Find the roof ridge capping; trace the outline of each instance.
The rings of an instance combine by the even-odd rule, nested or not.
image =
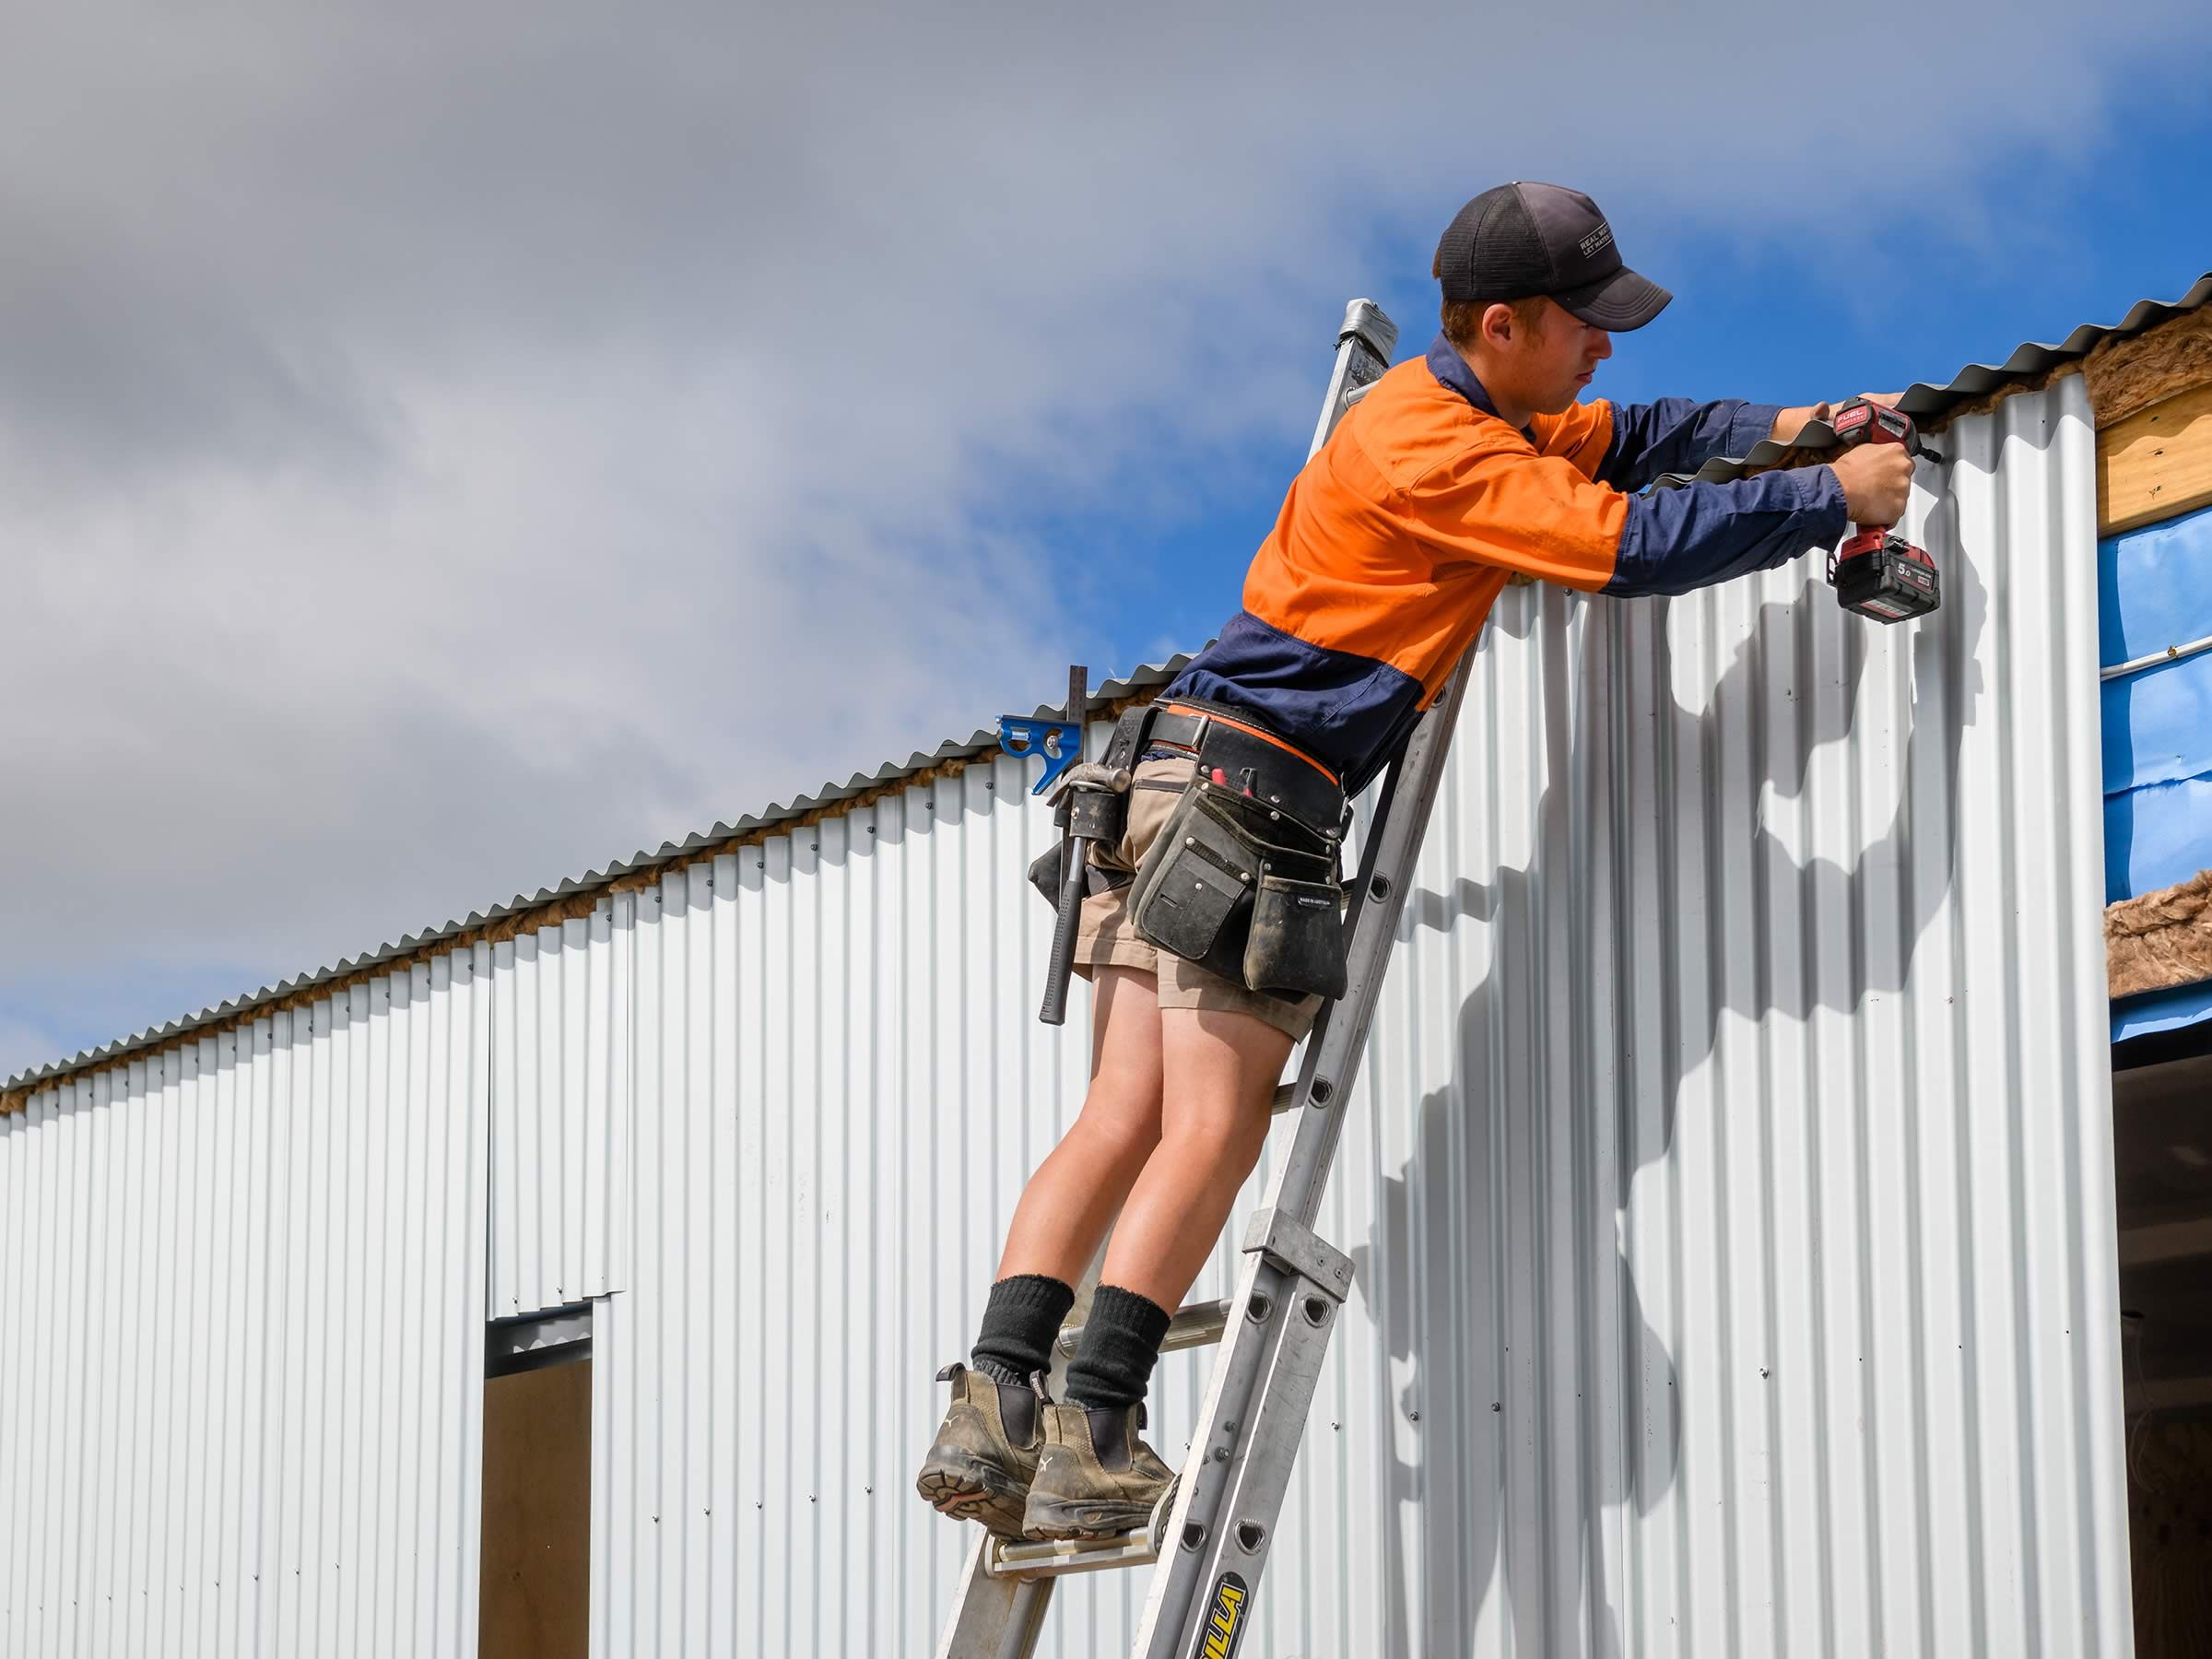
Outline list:
[[[947,739],[928,755],[914,750],[904,762],[891,759],[782,804],[773,804],[650,852],[644,850],[526,896],[406,935],[370,950],[65,1058],[23,1070],[0,1084],[0,1114],[23,1109],[30,1096],[79,1071],[108,1069],[235,1029],[261,1016],[325,999],[357,984],[481,941],[498,942],[589,913],[605,894],[649,886],[669,869],[705,861],[725,851],[855,809],[903,788],[961,770],[999,748],[995,725],[961,739]],[[1193,659],[1179,653],[1161,664],[1142,665],[1100,683],[1087,704],[1092,720],[1115,717],[1128,704],[1148,700]],[[1034,718],[1056,718],[1062,710],[1040,704]]]

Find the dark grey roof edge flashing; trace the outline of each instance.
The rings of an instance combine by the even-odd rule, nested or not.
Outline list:
[[[912,752],[903,762],[893,759],[784,804],[775,804],[649,852],[644,850],[526,896],[389,941],[370,951],[231,999],[194,1014],[17,1074],[0,1086],[11,1093],[190,1035],[194,1030],[230,1020],[307,990],[416,953],[439,943],[573,895],[594,891],[642,868],[684,862],[706,847],[765,830],[956,759],[972,759],[998,747],[996,726],[977,731],[965,740],[949,739],[929,754]],[[1133,692],[1165,686],[1192,658],[1181,653],[1161,664],[1142,665],[1124,677],[1104,681],[1089,696],[1093,714]],[[1040,705],[1035,718],[1055,718],[1060,710]]]

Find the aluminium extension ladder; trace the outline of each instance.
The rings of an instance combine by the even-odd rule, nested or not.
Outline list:
[[[1432,805],[1469,674],[1470,649],[1387,774],[1350,894],[1346,995],[1321,1009],[1295,1083],[1277,1088],[1275,1109],[1298,1115],[1295,1142],[1277,1171],[1266,1206],[1251,1217],[1242,1247],[1246,1258],[1234,1297],[1185,1306],[1172,1317],[1164,1349],[1219,1343],[1199,1426],[1168,1509],[1149,1527],[1113,1536],[1060,1542],[1006,1541],[983,1533],[963,1572],[958,1598],[937,1649],[939,1659],[1026,1659],[1034,1653],[1056,1579],[1070,1573],[1149,1565],[1153,1578],[1132,1659],[1232,1659],[1250,1620],[1250,1601],[1265,1563],[1334,1324],[1352,1284],[1351,1260],[1312,1231]],[[1398,330],[1375,304],[1362,299],[1348,304],[1312,453],[1384,370]],[[1060,1338],[1053,1380],[1064,1371],[1098,1277],[1095,1261]]]

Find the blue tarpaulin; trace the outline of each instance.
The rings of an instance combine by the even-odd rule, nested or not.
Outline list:
[[[2101,695],[2107,902],[2164,889],[2212,866],[2212,651],[2179,660],[2160,662],[2103,683]],[[2102,541],[2099,547],[2100,662],[2107,668],[2212,636],[2212,508]],[[2212,1018],[2212,984],[2199,984],[2128,998],[2113,1006],[2113,1041]]]
[[[2177,1029],[2212,1018],[2212,981],[2116,999],[2112,1006],[2112,1040],[2115,1043],[2130,1038]]]

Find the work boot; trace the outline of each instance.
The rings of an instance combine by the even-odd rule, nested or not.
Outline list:
[[[951,1403],[917,1477],[916,1488],[924,1500],[946,1515],[981,1520],[992,1532],[1011,1539],[1020,1537],[1027,1497],[1041,1449],[1041,1409],[1048,1409],[1041,1374],[1020,1386],[1006,1385],[956,1363],[940,1370],[936,1379],[952,1383]]]
[[[1021,1532],[1030,1538],[1058,1539],[1124,1533],[1147,1527],[1155,1506],[1172,1486],[1176,1476],[1136,1434],[1147,1421],[1143,1405],[1094,1408],[1068,1403],[1045,1406],[1044,1446],[1030,1488]]]

